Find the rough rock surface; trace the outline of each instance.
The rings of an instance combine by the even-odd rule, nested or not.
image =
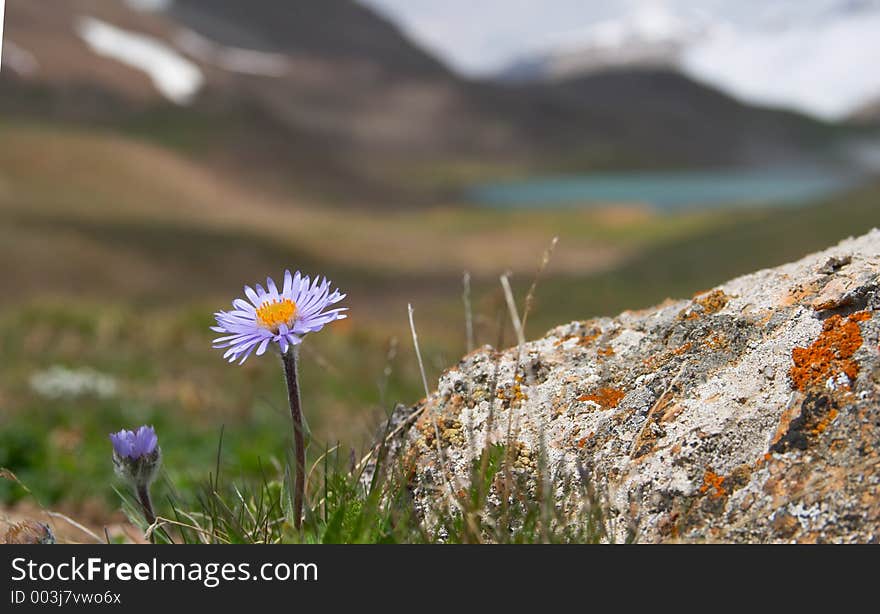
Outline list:
[[[639,541],[828,542],[880,542],[880,268],[880,231],[874,231],[788,265],[743,276],[687,300],[669,301],[654,308],[560,326],[533,342],[498,353],[487,346],[470,354],[441,376],[437,391],[419,405],[396,411],[391,424],[404,425],[393,448],[411,466],[411,489],[422,511],[440,499],[442,489],[467,482],[473,457],[487,444],[515,439],[516,469],[533,475],[542,449],[552,475],[578,479],[580,466],[607,495],[610,514],[619,530],[635,519]],[[438,459],[435,435],[439,434],[444,458]],[[442,469],[455,475],[445,481],[437,476]]]

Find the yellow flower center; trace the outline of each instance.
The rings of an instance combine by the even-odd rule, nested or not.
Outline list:
[[[259,324],[268,329],[277,332],[281,324],[285,324],[290,326],[297,312],[297,305],[292,301],[286,298],[280,301],[273,300],[263,303],[260,307],[256,309],[256,317]]]

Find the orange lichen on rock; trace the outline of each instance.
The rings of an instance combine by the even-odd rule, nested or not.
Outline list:
[[[826,430],[833,420],[837,417],[838,413],[837,409],[831,409],[827,414],[816,423],[811,430],[811,434],[817,436]]]
[[[714,314],[718,312],[726,306],[730,297],[721,290],[713,290],[713,291],[700,295],[695,296],[692,305],[684,310],[679,314],[679,318],[684,319],[695,319],[702,316]]]
[[[616,407],[625,394],[622,390],[617,389],[610,387],[603,387],[588,395],[587,394],[579,396],[576,400],[584,402],[592,401],[598,404],[604,409],[610,409]]]
[[[590,333],[582,335],[578,341],[578,345],[585,347],[589,346],[601,333],[601,331],[597,329]]]
[[[555,342],[554,346],[558,347],[570,340],[577,338],[577,345],[584,347],[588,346],[597,338],[602,334],[602,329],[594,326],[587,332],[580,334],[566,335]]]
[[[693,342],[687,342],[682,345],[672,349],[666,350],[661,353],[650,356],[643,360],[643,364],[652,370],[656,369],[665,364],[673,358],[689,352],[693,346]]]
[[[613,347],[609,346],[607,346],[603,348],[600,348],[596,353],[600,356],[606,357],[614,355],[614,351]]]
[[[516,375],[513,384],[509,386],[499,387],[496,391],[496,397],[504,403],[503,407],[506,409],[512,406],[519,406],[524,400],[529,399],[527,395],[522,389],[522,385],[523,377],[520,375]]]
[[[688,342],[680,346],[672,351],[672,355],[678,356],[688,351],[692,348],[692,342]]]
[[[705,314],[710,314],[718,312],[727,305],[729,298],[722,290],[714,290],[695,299],[695,302],[702,306]]]
[[[727,341],[726,337],[722,334],[716,333],[708,337],[704,342],[707,347],[714,350],[723,348],[727,345]]]
[[[705,494],[712,490],[711,495],[714,498],[720,498],[728,495],[728,493],[724,486],[725,477],[715,473],[711,470],[707,470],[705,474],[703,483],[699,490],[701,494]]]
[[[852,382],[858,375],[860,368],[853,356],[863,342],[858,322],[871,318],[871,312],[858,312],[845,319],[839,315],[834,315],[825,320],[821,334],[808,348],[793,348],[792,353],[793,364],[789,373],[793,388],[803,391],[818,387],[824,387],[829,379],[843,374]]]

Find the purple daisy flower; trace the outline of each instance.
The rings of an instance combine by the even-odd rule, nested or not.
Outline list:
[[[115,452],[119,457],[134,460],[153,454],[157,447],[158,439],[153,426],[140,426],[136,432],[124,429],[116,433],[109,434]]]
[[[233,310],[214,313],[218,325],[210,329],[226,335],[214,340],[214,348],[227,348],[223,357],[233,362],[239,359],[241,365],[255,350],[257,355],[263,355],[270,343],[277,343],[283,355],[290,347],[300,344],[307,333],[320,331],[324,325],[336,320],[346,318],[346,308],[326,309],[346,297],[337,290],[330,292],[330,281],[316,276],[313,280],[297,271],[293,276],[288,269],[284,275],[283,287],[279,290],[271,278],[267,278],[265,290],[259,283],[254,289],[245,285],[244,292],[250,302],[240,298],[232,302]]]

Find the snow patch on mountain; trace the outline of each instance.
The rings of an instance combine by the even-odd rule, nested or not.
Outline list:
[[[175,37],[175,43],[178,48],[197,60],[217,67],[230,72],[267,77],[283,77],[289,73],[289,58],[282,54],[265,52],[229,46],[221,45],[191,30],[182,28]]]
[[[687,43],[704,35],[708,25],[699,12],[694,11],[686,16],[669,11],[662,5],[650,3],[622,16],[600,20],[585,26],[553,33],[540,38],[535,45],[536,49],[508,67],[502,74],[503,79],[518,80],[545,79],[557,80],[609,68],[628,67],[675,67]]]
[[[84,17],[79,19],[76,26],[77,33],[96,54],[113,59],[147,74],[158,91],[164,96],[176,104],[185,105],[191,102],[205,82],[205,77],[198,67],[159,39],[139,33],[128,31],[92,17]]]
[[[37,72],[39,68],[39,63],[34,55],[29,51],[10,40],[6,39],[3,43],[2,66],[9,68],[19,75],[25,76],[33,74]]]
[[[3,39],[4,18],[5,14],[5,0],[0,0],[0,66],[2,66]]]
[[[138,11],[147,12],[160,12],[169,9],[173,3],[173,0],[125,0],[125,3],[131,8]]]
[[[675,13],[658,4],[646,4],[638,7],[632,12],[619,17],[600,20],[587,26],[561,32],[545,37],[541,43],[544,47],[552,47],[558,51],[567,52],[584,51],[588,49],[618,50],[630,45],[680,44],[703,33],[707,25],[707,21],[698,11],[693,11],[688,14]]]

